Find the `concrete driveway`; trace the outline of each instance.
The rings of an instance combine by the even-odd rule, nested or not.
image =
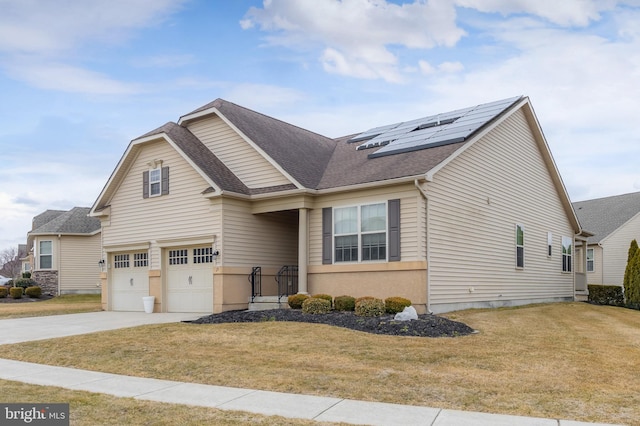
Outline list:
[[[157,313],[147,314],[143,312],[122,312],[103,311],[97,312],[12,319],[0,319],[0,328],[4,330],[11,330],[11,332],[0,333],[0,344],[7,344],[84,334],[102,331],[126,328],[149,324],[169,323],[195,319],[208,314],[186,313]]]

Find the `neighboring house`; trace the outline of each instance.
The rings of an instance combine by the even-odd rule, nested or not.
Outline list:
[[[90,208],[76,207],[68,211],[48,210],[33,218],[32,230],[28,234],[28,245],[31,249],[30,254],[27,258],[31,260],[32,278],[42,287],[44,292],[57,295],[75,293],[100,293],[100,286],[101,232],[100,221],[88,215]]]
[[[588,284],[613,285],[623,285],[623,281],[630,244],[633,239],[640,241],[640,192],[626,194],[572,203],[582,227],[593,234],[587,241],[587,262],[585,267]]]
[[[0,275],[12,279],[19,278],[22,271],[22,267],[21,258],[26,255],[26,244],[19,244],[17,252],[13,251],[13,249],[9,249],[2,253],[2,261],[4,263],[0,269]]]
[[[251,277],[257,282],[253,294],[271,295],[296,293],[409,298],[420,312],[442,312],[473,307],[505,306],[574,299],[573,238],[582,231],[528,97],[518,97],[369,130],[360,134],[332,139],[219,99],[132,141],[91,209],[91,215],[102,220],[103,254],[107,267],[102,275],[103,305],[108,310],[143,310],[141,296],[156,296],[156,311],[205,312],[246,309],[252,296]],[[280,275],[280,290],[273,278],[286,269],[290,274]]]

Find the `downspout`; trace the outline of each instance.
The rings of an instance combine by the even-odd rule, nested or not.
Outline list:
[[[605,254],[604,249],[600,241],[596,244],[601,248],[601,265],[602,263],[600,274],[601,272],[601,277],[600,281],[601,285],[605,285],[604,280],[605,259]],[[595,250],[594,252],[594,269],[595,267]]]
[[[431,267],[430,260],[430,236],[429,223],[430,219],[429,208],[429,198],[427,192],[421,186],[418,179],[414,179],[414,184],[423,198],[424,198],[426,204],[425,211],[426,219],[425,217],[426,237],[426,255],[425,255],[427,264],[426,273],[426,279],[427,301],[426,307],[427,313],[432,314],[430,307],[431,298],[430,285],[430,271]]]
[[[58,234],[58,240],[56,253],[57,253],[57,285],[57,295],[60,296],[61,294],[60,286],[61,270],[61,234]],[[52,256],[53,254],[53,247],[52,249]]]

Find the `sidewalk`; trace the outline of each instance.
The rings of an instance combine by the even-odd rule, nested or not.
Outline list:
[[[134,377],[0,359],[3,367],[0,371],[0,379],[107,394],[118,397],[130,397],[135,399],[206,407],[224,410],[236,410],[262,414],[329,422],[385,426],[392,425],[471,426],[582,426],[598,424],[561,420],[492,414],[373,402],[359,401],[328,397],[323,397],[189,383]]]

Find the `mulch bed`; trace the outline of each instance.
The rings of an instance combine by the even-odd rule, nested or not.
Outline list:
[[[454,337],[472,334],[476,331],[465,324],[434,315],[419,315],[418,320],[404,321],[395,321],[393,315],[387,315],[379,317],[367,317],[357,316],[352,312],[336,311],[326,314],[305,314],[301,310],[285,309],[277,309],[261,311],[230,311],[203,317],[196,320],[185,322],[201,324],[212,324],[250,322],[283,321],[314,323],[331,325],[369,333],[400,336],[425,337]]]

